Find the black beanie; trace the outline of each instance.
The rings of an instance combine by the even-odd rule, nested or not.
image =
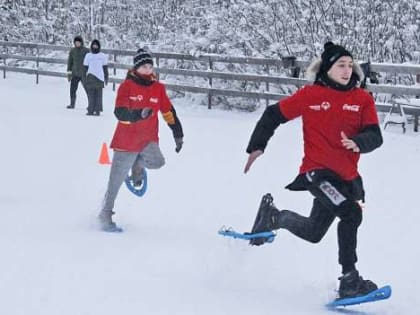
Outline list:
[[[150,53],[149,53],[143,49],[139,48],[141,49],[138,49],[133,59],[134,66],[132,67],[135,69],[136,69],[145,64],[151,64],[153,67],[153,61],[151,56]]]
[[[328,71],[339,58],[343,56],[348,56],[352,58],[353,58],[352,54],[348,51],[342,46],[338,45],[336,45],[332,42],[330,41],[324,44],[324,51],[321,55],[321,57],[322,61],[320,70],[321,72],[323,71],[328,72]]]
[[[74,43],[77,41],[81,43],[82,46],[83,44],[83,40],[81,36],[75,36],[73,42]]]
[[[99,40],[96,39],[92,40],[92,41],[90,45],[91,51],[94,53],[99,53],[99,52],[101,48],[101,46]],[[92,46],[95,44],[96,44],[98,48],[95,48],[95,50]]]

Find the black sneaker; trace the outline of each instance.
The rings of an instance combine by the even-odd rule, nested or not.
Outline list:
[[[355,297],[365,295],[379,288],[375,283],[370,280],[364,280],[359,274],[359,273],[356,269],[345,274],[339,278],[340,282],[339,291],[339,299],[344,298]]]
[[[65,107],[68,109],[73,109],[76,107],[73,105],[69,105]]]
[[[277,209],[274,205],[273,201],[273,197],[268,193],[262,197],[258,212],[252,229],[251,234],[262,232],[272,231],[278,228],[277,220],[279,211]],[[250,245],[261,245],[267,242],[268,238],[263,237],[261,238],[257,238],[250,240]]]

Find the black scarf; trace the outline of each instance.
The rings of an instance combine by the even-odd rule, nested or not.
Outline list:
[[[349,83],[347,85],[343,85],[334,81],[333,80],[329,78],[328,74],[326,72],[322,72],[317,74],[316,79],[314,83],[319,85],[326,86],[330,87],[336,90],[343,91],[348,91],[354,88],[360,80],[359,76],[355,73],[353,72],[350,79]]]
[[[134,71],[130,70],[129,72],[128,70],[127,76],[126,78],[131,80],[135,82],[137,84],[144,86],[148,86],[152,85],[155,81],[156,80],[150,79],[153,77],[148,78],[141,76],[135,73]]]

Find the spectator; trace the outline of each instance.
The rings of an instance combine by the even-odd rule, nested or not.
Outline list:
[[[103,91],[104,85],[108,84],[108,69],[107,62],[108,56],[101,52],[100,53],[101,46],[99,40],[94,39],[91,44],[91,52],[85,55],[83,64],[86,70],[86,86],[88,97],[88,102],[87,115],[92,115],[99,116],[103,109]]]
[[[81,36],[76,36],[73,41],[74,47],[70,50],[67,63],[67,77],[70,84],[70,105],[67,106],[67,108],[71,109],[75,108],[76,96],[76,92],[78,88],[79,82],[81,82],[84,89],[87,94],[85,86],[85,73],[83,65],[83,61],[86,55],[89,51],[84,45],[83,40]]]

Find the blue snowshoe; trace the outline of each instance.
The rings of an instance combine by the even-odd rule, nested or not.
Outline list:
[[[348,272],[339,278],[340,282],[339,291],[339,298],[332,302],[326,305],[329,307],[344,306],[358,304],[380,300],[389,298],[391,294],[391,286],[386,286],[379,289],[377,285],[370,280],[364,280],[359,274],[358,270],[353,270]]]
[[[145,194],[147,190],[147,186],[148,182],[146,169],[143,169],[141,179],[135,179],[132,174],[130,174],[126,177],[125,182],[126,185],[129,190],[134,194],[139,197],[141,197]]]
[[[271,231],[255,233],[247,233],[249,232],[241,233],[236,231],[232,228],[227,228],[223,226],[218,232],[219,235],[230,237],[237,239],[241,239],[250,241],[256,239],[264,238],[265,242],[269,243],[273,242],[276,235],[275,232]]]

